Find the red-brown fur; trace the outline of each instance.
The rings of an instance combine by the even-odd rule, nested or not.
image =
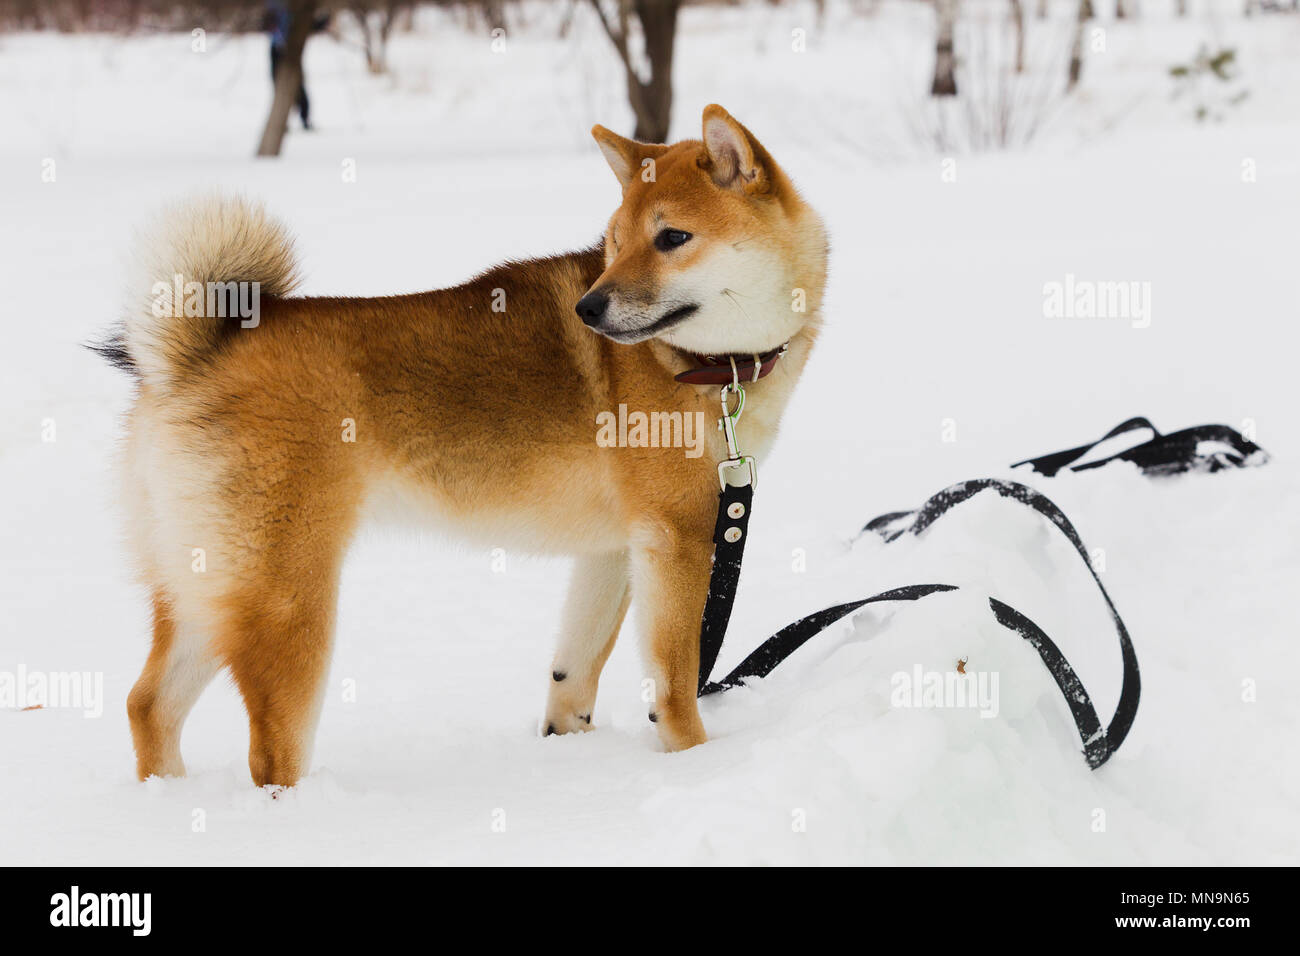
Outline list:
[[[709,322],[733,338],[717,351],[749,351],[765,333],[764,323],[789,340],[791,348],[770,376],[752,386],[743,426],[746,448],[762,457],[815,337],[825,271],[825,239],[819,220],[756,140],[717,106],[704,113],[707,145],[697,140],[666,147],[631,143],[598,128],[595,133],[623,182],[623,203],[614,215],[603,248],[500,266],[457,288],[381,299],[290,298],[292,261],[277,226],[240,203],[203,207],[184,222],[221,251],[197,279],[257,278],[277,293],[264,298],[257,328],[145,317],[128,324],[127,345],[143,372],[131,419],[126,472],[136,557],[154,598],[154,648],[129,701],[139,776],[183,773],[178,739],[192,701],[220,667],[229,667],[243,696],[250,718],[249,766],[255,783],[293,785],[306,771],[330,657],[339,575],[348,544],[365,513],[383,499],[418,503],[435,520],[490,544],[577,557],[543,727],[559,732],[589,729],[599,676],[631,600],[639,607],[647,674],[656,683],[651,707],[664,746],[679,750],[706,741],[695,698],[698,634],[710,569],[720,439],[717,390],[673,381],[695,361],[671,335],[623,345],[585,328],[573,305],[593,287],[611,290],[631,310],[651,308],[688,277],[692,295],[712,281],[784,270],[773,288],[733,300]],[[679,448],[600,448],[595,417],[626,403],[630,408],[704,414],[707,451],[691,459]],[[655,217],[698,235],[680,257],[654,249]],[[257,254],[222,275],[223,237],[253,232]],[[802,289],[808,310],[789,319],[788,291]],[[679,332],[693,342],[713,333],[688,321]],[[655,182],[636,176],[645,157],[656,159]],[[345,420],[354,423],[355,441],[345,441]]]

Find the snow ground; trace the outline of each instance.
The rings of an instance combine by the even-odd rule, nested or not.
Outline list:
[[[393,531],[369,531],[346,565],[335,661],[311,776],[275,802],[248,781],[243,707],[224,681],[207,691],[185,729],[188,779],[136,783],[123,702],[148,649],[147,604],[125,568],[109,466],[130,384],[79,346],[118,315],[120,256],[134,226],[160,203],[216,183],[263,197],[299,232],[309,293],[378,294],[448,285],[505,256],[539,254],[589,242],[617,201],[617,187],[584,133],[593,122],[627,126],[617,64],[585,15],[557,40],[558,7],[532,5],[501,54],[436,14],[394,43],[395,79],[365,77],[356,51],[322,37],[307,52],[317,134],[292,134],[281,161],[251,160],[269,94],[263,39],[211,36],[206,54],[190,53],[189,37],[0,36],[0,110],[6,357],[0,392],[0,669],[103,672],[103,717],[58,709],[0,713],[0,863],[1296,863],[1300,774],[1289,758],[1300,705],[1286,687],[1298,664],[1291,593],[1299,565],[1293,225],[1300,216],[1300,22],[1287,16],[1240,20],[1228,3],[1173,22],[1154,3],[1138,24],[1105,23],[1108,52],[1090,57],[1082,89],[1025,149],[957,156],[957,182],[943,182],[939,156],[910,137],[930,63],[924,10],[886,3],[874,18],[835,5],[819,28],[807,7],[688,10],[683,26],[675,133],[692,136],[701,106],[720,101],[760,136],[828,219],[835,251],[825,333],[763,477],[724,669],[778,627],[815,608],[903,583],[939,580],[989,591],[1026,612],[1060,642],[1107,717],[1117,691],[1119,651],[1096,592],[1068,548],[1010,503],[974,500],[918,541],[851,540],[862,523],[970,476],[1009,475],[1045,490],[1105,556],[1104,578],[1135,639],[1143,676],[1143,701],[1129,741],[1105,769],[1088,772],[1060,696],[1032,650],[960,594],[838,625],[765,681],[704,704],[710,744],[679,755],[659,752],[638,695],[639,665],[630,624],[606,671],[591,735],[537,738],[566,565],[511,554],[498,574],[488,554]],[[1251,423],[1274,461],[1263,469],[1154,482],[1121,465],[1050,481],[1007,471],[1008,462],[1090,440],[1135,413],[1168,430],[1205,422]],[[1196,124],[1165,73],[1204,41],[1236,44],[1250,97],[1220,124]],[[1068,275],[1152,283],[1152,322],[1044,319],[1043,285]],[[954,666],[999,674],[1000,714],[890,707],[891,674]],[[1031,24],[1031,54],[1050,61],[1062,23]],[[793,28],[809,30],[808,53],[788,52]],[[346,158],[356,159],[357,182],[340,181]],[[40,181],[45,159],[56,160],[56,182]]]

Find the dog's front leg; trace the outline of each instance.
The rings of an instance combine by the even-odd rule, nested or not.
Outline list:
[[[655,722],[662,744],[670,751],[686,749],[707,741],[697,702],[700,627],[710,579],[712,551],[711,527],[701,526],[700,533],[671,532],[650,546],[639,548],[634,554],[633,580],[637,593],[644,658],[653,695],[649,718]]]
[[[561,631],[552,667],[544,727],[545,735],[590,730],[600,673],[614,645],[630,602],[628,553],[583,556],[576,560],[562,618]]]

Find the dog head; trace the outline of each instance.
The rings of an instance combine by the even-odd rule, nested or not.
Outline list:
[[[684,141],[671,146],[635,142],[596,125],[592,134],[623,188],[623,201],[610,220],[605,237],[605,270],[575,307],[585,324],[618,343],[635,343],[656,337],[684,351],[700,354],[764,352],[790,339],[816,314],[825,280],[826,236],[821,222],[755,137],[718,105],[703,110],[703,141]]]

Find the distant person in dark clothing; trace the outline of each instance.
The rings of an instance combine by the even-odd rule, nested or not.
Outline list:
[[[291,14],[286,4],[280,0],[271,0],[267,5],[265,23],[270,36],[270,59],[273,88],[276,81],[277,72],[286,50],[292,19]],[[310,102],[305,87],[305,77],[300,79],[295,102],[304,130],[313,129],[309,119]],[[312,26],[313,32],[325,29],[329,24],[329,14],[314,19]]]

